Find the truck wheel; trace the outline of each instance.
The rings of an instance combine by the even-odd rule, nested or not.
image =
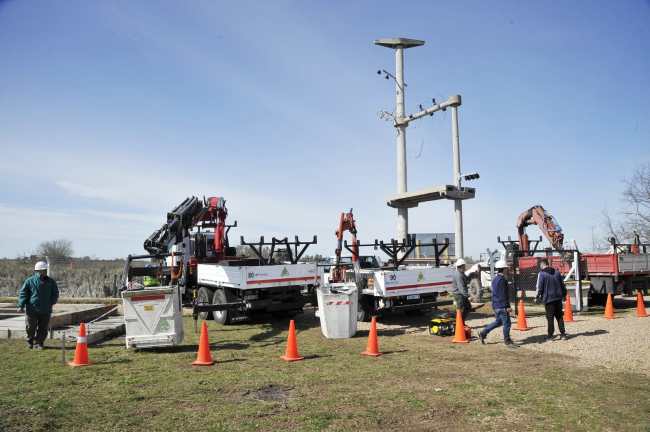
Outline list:
[[[604,306],[606,305],[607,301],[607,294],[596,293],[592,293],[591,296],[591,302],[593,305]]]
[[[226,325],[230,324],[230,315],[228,311],[214,311],[213,314],[214,320],[219,324]],[[217,289],[214,294],[212,304],[226,304],[227,302],[225,294],[223,289]]]
[[[360,322],[369,322],[371,321],[370,310],[366,305],[364,300],[361,296],[358,301],[357,321]]]
[[[473,296],[474,301],[480,301],[483,295],[483,290],[481,286],[480,280],[477,278],[472,278],[469,283],[468,288],[469,294],[472,298]]]
[[[209,289],[205,287],[199,287],[197,294],[197,302],[201,305],[207,305],[212,304],[213,298],[213,292]],[[199,312],[198,316],[203,320],[210,320],[210,312]]]

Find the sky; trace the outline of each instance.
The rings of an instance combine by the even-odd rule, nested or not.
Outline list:
[[[143,241],[166,221],[166,213],[190,196],[223,196],[228,203],[231,245],[272,237],[319,239],[306,253],[333,255],[340,214],[353,208],[361,243],[397,238],[397,210],[386,206],[386,197],[397,192],[396,133],[392,123],[381,120],[376,112],[395,110],[395,82],[376,73],[380,69],[395,73],[395,51],[373,44],[376,39],[401,37],[426,41],[424,46],[404,50],[407,114],[456,94],[463,96],[458,112],[462,173],[479,172],[480,179],[462,183],[477,190],[475,199],[463,202],[465,255],[477,257],[488,248],[498,248],[497,236],[516,238],[518,215],[540,203],[558,220],[568,241],[574,238],[581,250],[590,250],[592,235],[601,236],[599,214],[605,207],[617,212],[624,183],[638,164],[650,161],[650,4],[647,0],[602,1],[484,2],[411,1],[399,4],[382,0],[353,2],[245,1],[96,1],[36,2],[0,0],[0,257],[11,258],[34,250],[44,240],[67,238],[74,242],[75,255],[111,259],[144,252]],[[453,183],[451,111],[447,110],[413,123],[407,131],[408,191]],[[437,200],[409,210],[409,233],[454,232],[454,202]],[[531,226],[529,236],[536,239],[542,232]]]

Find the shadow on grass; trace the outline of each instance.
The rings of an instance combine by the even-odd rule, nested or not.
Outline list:
[[[567,334],[568,343],[572,339],[580,337],[587,337],[610,333],[606,330],[598,329],[600,330],[589,331],[573,334]],[[547,334],[531,336],[519,341],[519,343],[524,344],[532,344],[536,343],[540,344],[546,342]],[[559,341],[558,337],[559,337],[556,333],[554,341]]]
[[[308,360],[322,358],[333,357],[333,355],[328,355],[312,354],[314,355],[304,356],[305,361],[306,360]]]
[[[389,355],[396,354],[400,353],[409,352],[409,350],[395,350],[391,351],[381,351],[382,355]]]

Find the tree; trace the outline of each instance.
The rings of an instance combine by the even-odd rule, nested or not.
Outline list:
[[[642,242],[650,242],[650,163],[647,162],[636,167],[630,179],[624,177],[623,182],[626,186],[621,199],[621,207],[619,211],[613,213],[607,208],[603,209],[600,216],[601,227],[606,237],[598,241],[598,249],[602,250],[609,246],[608,238],[614,236],[619,243],[633,243],[635,233],[641,237]]]
[[[55,239],[57,240],[46,241],[42,242],[32,254],[42,257],[47,257],[51,259],[66,259],[71,258],[74,252],[73,249],[73,242],[68,239]]]

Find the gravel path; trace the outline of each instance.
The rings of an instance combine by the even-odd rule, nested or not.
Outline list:
[[[574,315],[575,323],[565,323],[568,341],[560,341],[556,322],[555,340],[551,342],[541,343],[547,336],[547,322],[544,316],[536,315],[527,317],[527,324],[533,330],[525,331],[511,330],[511,338],[523,348],[548,353],[562,354],[582,359],[585,366],[599,365],[612,370],[643,373],[650,376],[650,317],[636,317],[636,307],[632,309],[618,309],[615,301],[615,315],[617,319],[606,319],[595,316],[586,316]],[[377,323],[378,333],[411,334],[431,337],[428,333],[428,322],[440,311],[435,311],[422,317],[408,319],[403,314],[381,317]],[[468,323],[472,329],[472,343],[480,343],[476,337],[478,331],[494,320],[492,309],[488,305],[469,315]],[[486,339],[487,347],[502,349],[503,335],[500,327],[490,333]],[[368,330],[370,323],[358,323],[358,330]],[[512,327],[517,326],[517,319],[512,311]],[[647,305],[650,301],[650,294],[643,297]]]

